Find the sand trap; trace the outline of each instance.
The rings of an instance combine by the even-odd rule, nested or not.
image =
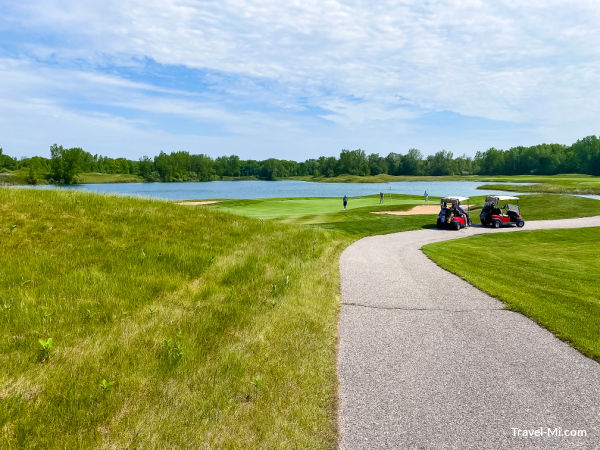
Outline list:
[[[440,205],[436,204],[437,205],[422,205],[416,206],[409,210],[399,211],[379,211],[371,212],[374,214],[379,214],[402,215],[426,215],[435,214],[439,213],[440,209]]]
[[[192,206],[203,205],[219,203],[221,201],[190,201],[188,202],[179,202],[176,204],[183,205],[187,205]]]

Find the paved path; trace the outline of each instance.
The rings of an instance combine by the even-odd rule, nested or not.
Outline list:
[[[340,344],[338,358],[340,448],[573,448],[600,448],[600,365],[584,356],[524,316],[503,309],[503,304],[434,264],[419,250],[424,244],[484,233],[515,232],[516,228],[496,230],[474,227],[460,231],[440,230],[420,230],[365,238],[346,248],[341,258],[342,306],[339,327]],[[535,429],[539,428],[586,429],[587,438],[532,437],[514,438],[512,428]],[[600,216],[588,218],[527,222],[523,230],[600,226]],[[442,295],[440,286],[453,286],[456,296]]]

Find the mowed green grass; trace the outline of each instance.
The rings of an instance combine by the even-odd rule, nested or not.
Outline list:
[[[336,177],[290,177],[296,179],[306,181],[338,183],[382,183],[394,181],[470,181],[516,183],[534,183],[535,185],[530,187],[519,185],[510,186],[506,189],[504,185],[481,186],[482,189],[489,189],[509,190],[519,192],[600,194],[600,177],[582,174],[534,175],[463,175],[441,176],[396,176],[385,174],[372,176],[340,175]]]
[[[289,218],[293,219],[312,215],[316,216],[324,214],[338,213],[343,210],[342,198],[320,197],[312,197],[308,198],[286,198],[239,200],[227,200],[213,206],[251,217],[265,219],[279,218],[284,219]],[[385,195],[384,204],[380,205],[378,195],[350,198],[347,207],[347,211],[368,207],[374,210],[390,209],[394,207],[404,207],[411,208],[417,205],[423,204],[423,197],[396,195],[390,198],[389,194]]]
[[[495,181],[522,183],[535,183],[530,185],[501,185],[489,184],[480,186],[480,189],[499,189],[507,191],[524,192],[549,193],[560,194],[591,194],[600,195],[600,177],[588,175],[572,174],[564,174],[566,175],[543,176],[502,176],[494,177]]]
[[[209,206],[243,215],[263,219],[271,219],[278,222],[299,225],[307,225],[341,232],[345,235],[355,239],[369,235],[382,234],[421,228],[432,223],[432,216],[425,215],[405,216],[399,216],[371,214],[375,211],[392,210],[407,210],[424,203],[422,197],[399,195],[394,194],[392,198],[386,197],[383,204],[379,205],[379,196],[351,197],[348,203],[348,209],[344,211],[341,198],[300,198],[245,200],[229,200]],[[439,200],[433,199],[429,202],[436,204]]]
[[[600,361],[600,250],[598,246],[600,239],[600,228],[582,228],[584,229],[527,231],[479,236],[426,245],[422,248],[426,255],[442,267],[456,274],[478,288],[505,302],[508,308],[526,315],[591,358]]]
[[[263,219],[270,219],[285,223],[306,225],[338,231],[353,238],[403,231],[435,226],[436,214],[403,216],[374,214],[372,212],[388,210],[406,210],[425,203],[421,197],[394,194],[392,199],[386,196],[384,204],[380,205],[378,196],[350,198],[347,211],[343,211],[341,198],[303,198],[244,200],[227,200],[211,205],[203,206],[232,212],[246,216]],[[555,195],[541,194],[521,196],[520,201],[522,213],[526,221],[600,215],[600,201],[592,199],[565,195]],[[486,198],[479,196],[471,198],[471,207],[478,208],[472,210],[472,221],[479,224],[479,210]],[[430,198],[429,205],[439,205],[439,198]]]
[[[250,219],[206,208],[192,208],[165,202],[87,194],[78,192],[0,189],[0,440],[4,446],[49,448],[121,447],[243,447],[332,448],[336,441],[335,415],[336,384],[335,355],[339,298],[338,256],[351,239],[325,230]],[[52,338],[49,356],[41,347]]]

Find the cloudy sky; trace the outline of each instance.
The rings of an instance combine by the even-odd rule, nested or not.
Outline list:
[[[405,152],[413,146],[428,154],[443,149],[470,156],[479,150],[549,142],[571,143],[581,137],[600,132],[600,3],[596,0],[501,1],[271,0],[106,0],[100,1],[0,0],[0,145],[6,153],[17,156],[48,155],[49,145],[79,146],[93,153],[132,158],[177,150],[216,155],[236,153],[244,159],[274,157],[300,160],[321,155],[337,155],[342,148],[361,148],[371,153]]]

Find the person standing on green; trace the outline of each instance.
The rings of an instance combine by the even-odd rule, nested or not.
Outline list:
[[[344,195],[343,200],[343,205],[345,211],[347,208],[348,199],[347,195]]]

